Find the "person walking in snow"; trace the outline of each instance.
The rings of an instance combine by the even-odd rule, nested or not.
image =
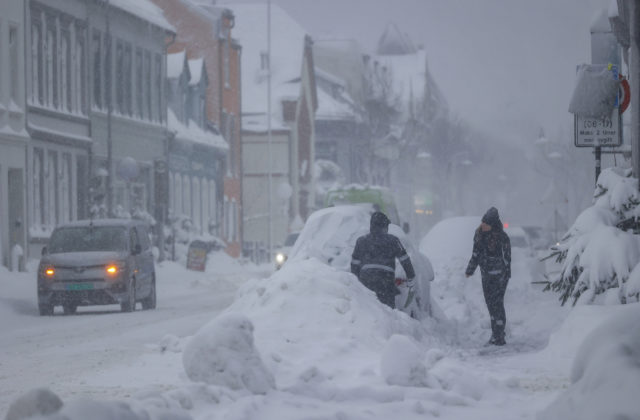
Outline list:
[[[511,275],[511,248],[509,236],[504,232],[502,223],[499,217],[498,210],[492,206],[484,215],[480,227],[476,230],[473,241],[473,252],[465,273],[467,277],[471,277],[479,264],[481,273],[484,297],[491,319],[492,336],[487,344],[505,345],[505,334],[506,316],[504,306],[504,297],[507,285]]]
[[[390,307],[395,309],[395,297],[399,292],[395,283],[395,259],[399,260],[403,267],[407,276],[407,285],[411,291],[415,284],[415,272],[409,256],[398,238],[388,233],[388,226],[391,222],[384,213],[377,211],[371,215],[370,224],[370,233],[362,236],[357,240],[352,256],[351,265],[351,272],[356,275],[363,285],[376,293],[379,300]]]

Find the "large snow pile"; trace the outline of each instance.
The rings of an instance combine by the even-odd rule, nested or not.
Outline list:
[[[360,205],[343,205],[322,209],[315,212],[309,217],[289,257],[290,261],[299,261],[311,258],[315,258],[324,263],[343,271],[350,271],[351,256],[357,240],[360,236],[369,233],[371,214],[373,210],[372,206],[368,204]],[[411,302],[408,308],[403,308],[407,298],[407,290],[404,286],[399,287],[401,294],[396,297],[397,307],[418,318],[441,315],[439,309],[432,304],[430,294],[430,283],[434,277],[433,269],[429,260],[426,256],[419,252],[400,227],[390,224],[388,232],[399,238],[406,250],[410,258],[416,273],[416,280],[417,300]],[[396,265],[396,278],[406,279],[406,275],[400,263]]]
[[[188,343],[183,353],[183,361],[186,373],[191,380],[216,385],[225,386],[234,390],[245,389],[253,393],[262,394],[276,387],[271,373],[266,369],[256,348],[253,341],[253,326],[250,320],[240,314],[228,314],[215,319],[200,329]]]
[[[584,341],[577,352],[571,371],[571,386],[537,418],[548,420],[557,420],[573,418],[584,420],[607,420],[636,419],[640,418],[640,402],[637,397],[640,389],[640,304],[635,303],[627,307],[619,314],[593,331]]]
[[[598,179],[593,206],[583,211],[552,254],[562,263],[562,268],[556,278],[552,279],[551,288],[560,294],[563,304],[570,299],[575,303],[579,301],[586,303],[598,302],[598,296],[612,295],[609,289],[614,289],[618,302],[638,301],[640,297],[640,242],[639,236],[620,228],[632,227],[637,224],[637,220],[640,215],[640,195],[638,191],[638,180],[630,177],[630,172],[612,168],[602,172]],[[605,301],[606,297],[599,300]]]

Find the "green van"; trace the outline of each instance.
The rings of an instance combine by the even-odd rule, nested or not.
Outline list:
[[[368,203],[373,204],[374,208],[385,213],[392,223],[402,227],[394,197],[389,189],[384,187],[371,187],[355,186],[353,187],[346,187],[341,189],[331,190],[326,194],[325,201],[325,207],[329,207],[347,204],[360,204]]]

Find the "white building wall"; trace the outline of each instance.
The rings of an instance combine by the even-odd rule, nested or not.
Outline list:
[[[20,246],[26,255],[26,232],[28,228],[26,213],[26,183],[25,179],[26,169],[26,146],[28,142],[28,135],[25,129],[25,107],[24,76],[25,72],[24,53],[25,46],[24,33],[24,2],[20,0],[0,0],[0,71],[0,264],[16,270],[23,267],[11,267],[11,249],[16,245]]]

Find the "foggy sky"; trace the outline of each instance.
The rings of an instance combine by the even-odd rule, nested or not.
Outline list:
[[[313,38],[356,38],[368,51],[373,51],[387,23],[394,22],[417,43],[424,45],[432,72],[455,114],[495,136],[508,141],[530,141],[537,136],[542,126],[548,134],[556,134],[562,129],[566,136],[572,136],[572,117],[567,110],[575,78],[576,65],[590,61],[589,28],[596,12],[609,6],[608,0],[321,0],[272,0],[297,19]],[[255,3],[260,1],[227,0],[219,3]]]

